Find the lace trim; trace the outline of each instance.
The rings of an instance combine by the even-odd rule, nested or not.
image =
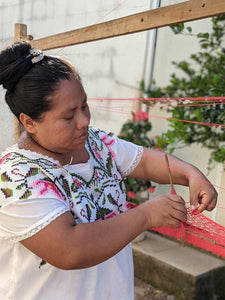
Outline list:
[[[141,160],[143,153],[144,150],[142,146],[137,146],[137,154],[135,159],[128,169],[124,172],[122,174],[123,177],[126,177],[127,176],[134,170]]]
[[[65,207],[63,208],[61,208],[57,213],[52,216],[47,220],[43,223],[27,232],[27,233],[19,235],[19,236],[9,238],[9,240],[11,243],[15,243],[30,237],[37,233],[42,229],[48,225],[58,217],[64,213],[64,212],[69,211],[69,209]]]

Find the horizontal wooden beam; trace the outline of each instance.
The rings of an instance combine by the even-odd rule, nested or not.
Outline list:
[[[225,13],[225,0],[191,0],[180,3],[150,10],[125,17],[87,27],[58,34],[47,37],[34,40],[30,43],[35,47],[44,50],[52,49],[89,42],[109,38],[125,35],[170,25],[182,22],[186,22],[209,17]]]

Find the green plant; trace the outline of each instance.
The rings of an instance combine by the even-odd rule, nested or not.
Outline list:
[[[172,62],[179,70],[183,71],[184,76],[180,78],[174,72],[171,76],[169,85],[163,88],[157,87],[155,83],[150,90],[145,90],[143,81],[141,85],[143,92],[149,97],[214,97],[225,96],[225,48],[223,45],[225,30],[225,15],[211,18],[212,28],[211,33],[200,33],[193,35],[191,27],[186,27],[182,24],[170,26],[175,34],[181,34],[190,35],[199,40],[200,52],[191,55],[189,60],[184,60],[180,62]],[[198,143],[211,150],[209,165],[214,161],[221,162],[225,161],[225,131],[219,127],[205,126],[200,125],[174,121],[169,121],[169,130],[157,138],[157,146],[173,153],[175,148],[194,143]],[[185,120],[197,122],[225,124],[225,105],[221,102],[213,105],[206,99],[206,106],[201,106],[195,101],[196,106],[182,107],[178,105],[177,107],[169,107],[168,111],[173,119]]]
[[[133,113],[133,118],[124,123],[121,129],[121,131],[118,137],[133,143],[146,147],[155,148],[155,139],[150,139],[147,135],[151,130],[152,126],[148,119],[148,112],[139,111],[135,114]],[[139,203],[139,196],[140,192],[147,191],[151,193],[154,192],[154,186],[152,186],[151,182],[146,180],[133,178],[125,178],[124,182],[127,190],[127,197],[130,202],[137,204]]]

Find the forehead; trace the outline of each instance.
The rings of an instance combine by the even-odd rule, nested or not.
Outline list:
[[[54,93],[51,97],[50,99],[52,103],[53,107],[53,109],[58,109],[63,110],[67,109],[71,107],[71,108],[81,103],[85,100],[86,96],[84,89],[80,81],[75,78],[76,77],[71,77],[71,79],[69,80],[63,79],[65,80],[61,80],[57,88]]]

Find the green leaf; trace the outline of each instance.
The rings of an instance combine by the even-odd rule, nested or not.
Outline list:
[[[12,189],[6,188],[1,188],[1,190],[7,199],[8,198],[10,197],[13,196],[13,192]]]
[[[12,182],[11,178],[8,176],[6,172],[5,172],[1,174],[1,181],[6,182]]]
[[[186,27],[187,31],[191,33],[192,31],[192,27],[188,26],[190,27]]]

